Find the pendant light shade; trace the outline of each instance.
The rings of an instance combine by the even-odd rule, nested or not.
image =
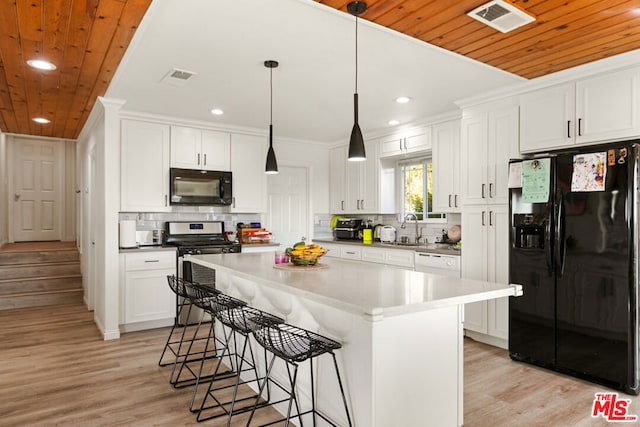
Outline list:
[[[366,160],[366,156],[364,142],[361,130],[358,121],[358,113],[359,109],[358,102],[358,90],[357,86],[358,70],[358,15],[362,14],[366,9],[366,3],[358,1],[353,1],[346,6],[349,13],[355,16],[356,25],[355,32],[355,82],[354,105],[354,123],[350,138],[348,154],[348,161],[362,161]]]
[[[268,174],[278,174],[278,169],[277,162],[274,149],[273,148],[273,89],[272,77],[273,69],[274,68],[278,67],[279,63],[273,60],[268,60],[264,62],[265,67],[270,68],[270,113],[269,136],[269,146],[267,154],[266,161],[265,172]]]

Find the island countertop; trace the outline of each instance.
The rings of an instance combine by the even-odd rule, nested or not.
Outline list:
[[[450,277],[413,271],[384,265],[357,262],[326,257],[321,259],[318,267],[298,267],[296,271],[282,270],[274,267],[274,255],[270,253],[242,253],[236,254],[194,255],[185,257],[185,261],[191,261],[251,280],[261,285],[270,287],[313,300],[323,304],[373,320],[378,320],[387,317],[509,296],[519,296],[522,292],[521,285],[504,285],[495,283]]]

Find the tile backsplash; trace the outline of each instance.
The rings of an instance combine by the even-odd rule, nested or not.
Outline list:
[[[249,223],[250,222],[262,222],[261,214],[241,214],[183,211],[185,212],[138,213],[119,213],[119,220],[136,220],[136,229],[140,231],[158,229],[164,230],[166,221],[223,221],[225,231],[235,231],[237,222]]]
[[[418,228],[422,234],[422,243],[425,237],[430,244],[439,241],[443,234],[443,230],[447,230],[454,225],[461,225],[461,214],[452,213],[447,215],[446,220],[442,222],[424,223],[419,221]],[[411,242],[415,240],[415,224],[411,221],[407,221],[405,229],[401,228],[402,221],[399,221],[399,215],[344,215],[353,218],[361,218],[365,220],[372,219],[372,225],[381,224],[390,225],[396,228],[396,235],[398,240],[403,236],[407,236]],[[333,239],[333,231],[330,226],[332,215],[316,215],[314,219],[314,239]]]

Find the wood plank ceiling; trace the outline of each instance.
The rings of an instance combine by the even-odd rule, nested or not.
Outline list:
[[[151,0],[0,0],[0,128],[1,132],[76,139],[98,97],[104,94],[131,39]],[[640,48],[640,2],[634,0],[506,0],[536,17],[535,22],[505,34],[468,17],[466,13],[483,4],[486,0],[367,0],[368,9],[361,17],[413,37],[529,79]],[[54,71],[39,71],[26,66],[26,60],[44,57],[58,66]],[[327,6],[346,12],[347,0],[315,0]],[[50,120],[50,124],[37,124],[31,120],[35,117],[44,117]]]

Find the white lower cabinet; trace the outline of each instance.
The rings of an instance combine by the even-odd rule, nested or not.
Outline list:
[[[486,205],[484,206],[464,206],[462,213],[462,227],[465,232],[463,245],[462,278],[508,284],[509,228],[508,205]],[[506,348],[508,344],[508,297],[494,300],[465,304],[464,325],[467,335],[480,341]]]
[[[415,251],[398,249],[388,249],[374,246],[364,245],[329,244],[322,242],[318,242],[321,246],[329,251],[324,256],[360,261],[369,262],[402,267],[414,269],[415,264]]]
[[[176,274],[176,255],[175,250],[169,251],[152,251],[125,253],[121,258],[123,274],[122,299],[121,324],[128,324],[171,319],[175,318],[176,299],[175,295],[168,286],[167,275]]]

